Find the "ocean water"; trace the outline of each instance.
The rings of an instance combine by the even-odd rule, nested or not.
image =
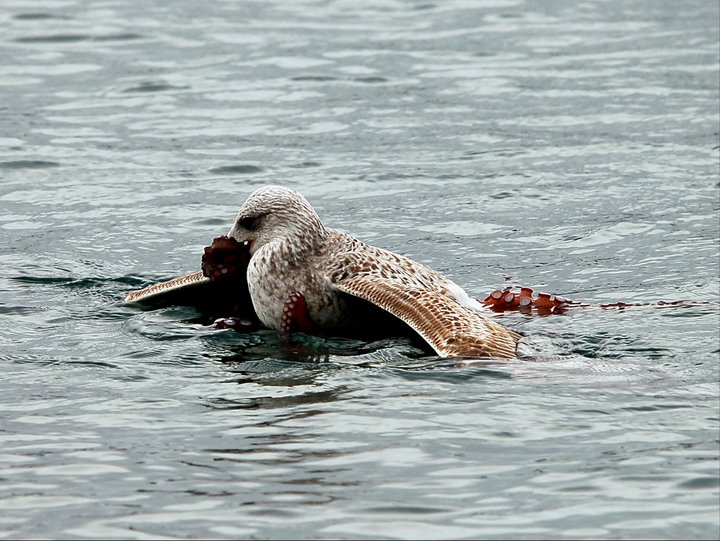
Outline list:
[[[536,354],[525,360],[437,359],[398,338],[375,343],[301,336],[306,353],[287,351],[272,331],[245,333],[213,329],[190,307],[142,311],[121,302],[130,290],[199,269],[202,248],[229,229],[241,203],[258,185],[281,184],[300,190],[328,224],[442,270],[478,298],[510,283],[592,302],[720,301],[720,16],[717,2],[593,1],[222,1],[5,0],[0,14],[0,536],[8,538],[507,539],[643,538],[716,539],[720,534],[720,314],[717,304],[603,310],[590,308],[550,317],[497,316],[524,336]]]

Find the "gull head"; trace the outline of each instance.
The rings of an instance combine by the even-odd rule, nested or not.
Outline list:
[[[326,230],[316,212],[303,195],[289,188],[278,186],[264,186],[253,192],[243,204],[233,226],[227,235],[240,242],[247,241],[250,245],[250,254],[254,253],[263,246],[271,242],[276,241],[297,246],[298,249],[307,248],[321,240],[325,235]]]

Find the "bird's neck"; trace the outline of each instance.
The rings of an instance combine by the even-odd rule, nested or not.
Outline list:
[[[323,226],[312,231],[306,230],[276,239],[271,243],[274,256],[289,266],[301,266],[307,263],[309,259],[322,251],[326,243],[327,235],[327,231]]]

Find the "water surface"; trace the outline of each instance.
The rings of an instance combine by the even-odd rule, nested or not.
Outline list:
[[[0,15],[0,363],[0,535],[10,538],[548,538],[715,538],[719,537],[719,316],[717,306],[576,311],[556,317],[505,316],[501,321],[524,335],[536,353],[529,360],[508,362],[431,358],[401,339],[375,343],[304,337],[305,354],[285,350],[272,331],[243,334],[212,329],[189,307],[141,312],[120,302],[129,290],[198,269],[203,246],[228,230],[243,199],[267,182],[295,187],[309,198],[327,224],[445,271],[477,298],[514,282],[588,301],[719,300],[719,4],[712,2],[350,2],[47,1],[36,3],[10,0]]]

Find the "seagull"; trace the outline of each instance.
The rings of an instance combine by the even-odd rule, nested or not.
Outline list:
[[[489,317],[488,309],[471,297],[456,283],[429,267],[394,252],[370,245],[346,233],[325,226],[315,210],[303,195],[294,190],[280,186],[264,186],[254,191],[243,204],[228,235],[215,240],[205,251],[203,272],[198,272],[130,293],[125,302],[142,302],[159,295],[191,289],[210,281],[209,274],[233,271],[219,262],[208,272],[205,259],[237,246],[233,261],[242,260],[243,249],[248,269],[242,275],[242,286],[247,288],[254,313],[262,326],[285,333],[295,330],[341,336],[389,335],[401,331],[417,336],[440,357],[458,357],[475,356],[515,359],[520,336]]]

